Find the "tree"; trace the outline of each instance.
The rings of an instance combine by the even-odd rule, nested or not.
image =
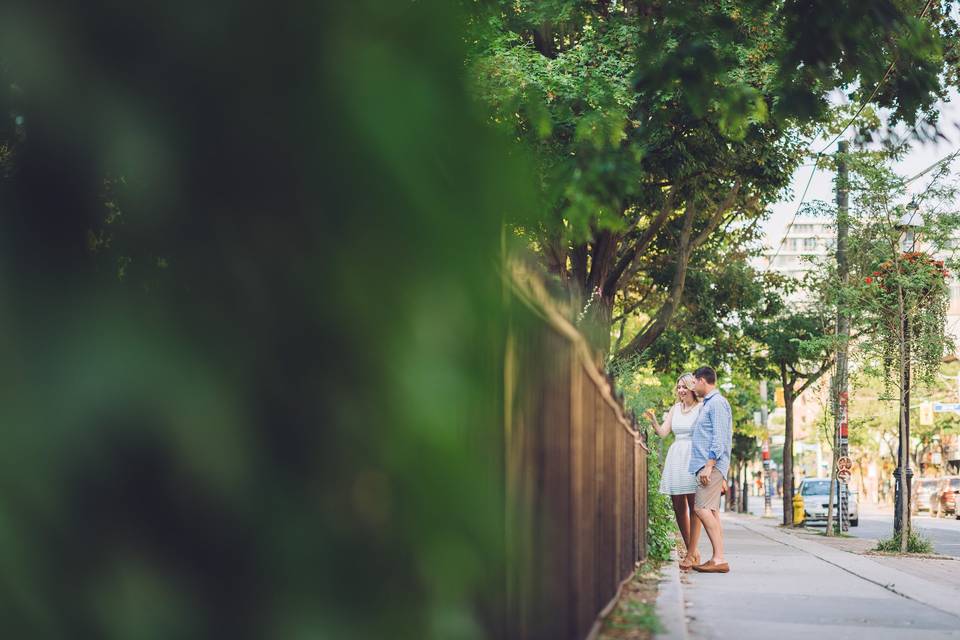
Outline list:
[[[833,2],[771,4],[750,2],[626,2],[555,0],[548,2],[497,2],[475,9],[472,63],[480,95],[491,108],[491,120],[511,133],[533,157],[539,167],[543,214],[536,224],[521,228],[548,267],[567,287],[575,308],[589,308],[594,342],[603,351],[609,350],[610,326],[618,303],[623,313],[643,313],[649,320],[623,341],[616,354],[620,359],[645,352],[672,324],[684,301],[689,270],[710,237],[757,220],[782,192],[803,155],[803,137],[828,116],[826,95],[838,88],[851,87],[850,98],[893,108],[891,122],[907,122],[919,136],[935,136],[935,100],[945,94],[940,72],[948,68],[954,52],[939,48],[957,32],[948,11],[928,5],[918,17],[913,8],[887,0],[867,13]],[[898,61],[885,70],[877,60]]]
[[[847,287],[837,284],[838,294],[870,330],[856,345],[866,369],[883,380],[887,391],[895,390],[899,408],[899,441],[901,445],[897,464],[902,497],[895,523],[895,536],[899,536],[901,552],[907,551],[910,528],[910,504],[906,499],[910,458],[909,414],[911,385],[917,383],[932,384],[945,356],[952,351],[952,340],[946,332],[946,313],[949,300],[948,280],[950,268],[957,266],[953,250],[960,227],[960,214],[942,208],[952,205],[957,192],[955,185],[942,181],[949,171],[950,161],[941,163],[919,198],[906,205],[900,198],[905,180],[882,163],[868,162],[869,155],[857,157],[853,168],[856,176],[854,199],[858,214],[853,230],[851,246],[857,257],[858,277]],[[913,234],[922,231],[922,237]]]
[[[529,167],[479,118],[463,77],[463,16],[448,1],[279,3],[266,12],[244,2],[85,3],[8,0],[0,24],[0,147],[13,142],[11,163],[0,179],[3,383],[0,390],[4,443],[0,450],[0,509],[2,516],[0,618],[5,636],[23,638],[378,638],[477,637],[496,632],[489,606],[504,585],[502,475],[502,282],[491,266],[501,251],[503,217],[533,210]],[[104,177],[128,177],[116,255],[169,256],[168,287],[129,287],[90,250],[87,234],[105,222]]]
[[[794,403],[799,396],[809,389],[829,371],[833,364],[835,347],[833,318],[829,313],[829,308],[812,300],[799,309],[792,303],[789,308],[781,293],[772,290],[768,295],[768,305],[761,313],[749,318],[746,333],[766,351],[757,357],[757,375],[779,378],[784,394],[785,418],[785,438],[783,452],[783,524],[793,524],[793,467]],[[784,283],[787,291],[791,290],[789,283]]]

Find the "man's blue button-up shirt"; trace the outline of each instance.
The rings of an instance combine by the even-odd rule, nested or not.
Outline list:
[[[708,459],[716,460],[716,467],[726,479],[729,468],[732,443],[732,410],[727,400],[715,389],[704,397],[704,405],[692,432],[692,449],[688,472],[695,474],[706,465]]]

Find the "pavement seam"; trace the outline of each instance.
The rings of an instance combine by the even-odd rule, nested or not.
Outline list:
[[[888,591],[906,599],[916,602],[958,618],[960,614],[956,610],[956,599],[949,599],[945,602],[929,602],[931,598],[920,595],[916,592],[926,590],[936,593],[942,592],[944,588],[936,584],[889,567],[884,566],[860,555],[838,550],[821,543],[799,539],[789,534],[774,530],[765,531],[760,527],[752,526],[739,517],[732,520],[744,528],[773,541],[809,554],[826,563],[863,580],[881,587]],[[857,561],[869,563],[875,567],[875,572],[881,574],[895,574],[898,579],[894,581],[888,581],[864,575],[862,566],[860,572],[824,555],[846,554]],[[908,592],[895,588],[896,582],[911,584],[915,587]],[[935,596],[934,600],[941,599]]]
[[[671,559],[661,566],[661,580],[655,610],[662,630],[653,636],[658,640],[689,640],[683,590],[680,579],[680,575],[676,550],[674,548],[671,552]]]

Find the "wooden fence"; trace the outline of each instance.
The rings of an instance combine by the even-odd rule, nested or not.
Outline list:
[[[549,302],[533,281],[520,286],[513,280],[511,325],[507,341],[505,367],[505,465],[507,496],[507,583],[505,617],[505,637],[520,639],[582,640],[598,631],[598,616],[605,614],[647,553],[647,451],[633,417],[626,414],[610,383],[596,366],[585,340]]]

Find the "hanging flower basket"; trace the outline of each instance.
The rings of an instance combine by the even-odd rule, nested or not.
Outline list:
[[[946,313],[949,302],[949,271],[942,260],[938,260],[923,251],[903,252],[897,259],[884,261],[862,280],[861,287],[867,305],[876,321],[875,339],[881,341],[885,369],[900,361],[901,344],[904,336],[909,340],[909,353],[911,366],[923,380],[933,376],[951,342],[949,336],[945,335]],[[905,336],[903,324],[904,320],[908,321],[909,331]]]
[[[896,295],[895,285],[891,281],[895,279],[905,285],[908,292],[922,295],[934,295],[945,288],[950,273],[942,260],[937,260],[925,253],[916,251],[903,253],[900,257],[899,273],[895,262],[891,260],[885,261],[871,275],[864,278],[864,284],[869,287],[874,287],[878,290],[881,297],[886,293],[892,293]]]

